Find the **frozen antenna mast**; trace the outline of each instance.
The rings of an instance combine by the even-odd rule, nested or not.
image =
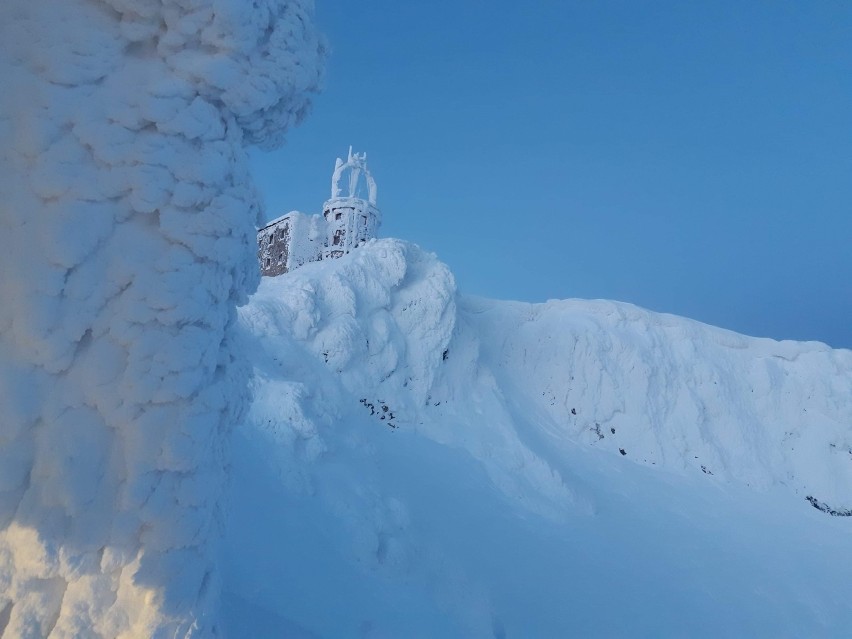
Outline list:
[[[351,145],[345,164],[341,158],[337,159],[332,177],[331,200],[341,198],[340,182],[344,171],[349,170],[349,189],[348,198],[363,199],[363,189],[362,174],[367,186],[367,199],[369,204],[375,207],[377,190],[375,182],[368,170],[366,161],[367,157],[366,152],[361,154],[353,153]]]

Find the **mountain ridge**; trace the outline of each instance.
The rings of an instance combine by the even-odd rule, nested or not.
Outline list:
[[[235,432],[233,511],[226,540],[224,579],[226,623],[231,633],[291,637],[442,637],[673,636],[840,637],[852,621],[852,561],[847,550],[851,519],[816,512],[807,496],[840,513],[850,486],[849,409],[852,352],[832,350],[822,344],[766,341],[614,302],[570,300],[536,305],[471,298],[458,292],[451,271],[433,255],[400,240],[376,240],[340,259],[313,263],[280,277],[266,279],[240,315],[241,347],[255,366],[254,399],[245,424]],[[784,433],[799,432],[789,452]],[[786,413],[806,399],[808,411]]]

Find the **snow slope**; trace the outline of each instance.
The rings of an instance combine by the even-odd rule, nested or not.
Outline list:
[[[410,243],[381,239],[339,260],[316,263],[265,282],[240,315],[244,347],[255,363],[254,404],[235,442],[233,513],[225,563],[226,619],[235,636],[281,637],[843,636],[852,621],[852,518],[831,516],[812,507],[805,498],[835,513],[852,507],[852,353],[819,344],[765,341],[615,302],[570,300],[536,305],[485,300],[459,295],[448,268]]]

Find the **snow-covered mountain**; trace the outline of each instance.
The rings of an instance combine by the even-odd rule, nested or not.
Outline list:
[[[233,509],[225,551],[225,617],[232,636],[305,637],[844,636],[852,621],[852,517],[843,517],[852,507],[852,353],[818,344],[757,339],[617,302],[571,300],[532,304],[492,301],[458,294],[450,270],[432,255],[399,240],[379,240],[338,260],[310,264],[284,276],[266,279],[240,315],[244,347],[255,363],[254,404],[235,441]]]

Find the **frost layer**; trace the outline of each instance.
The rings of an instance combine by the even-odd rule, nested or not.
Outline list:
[[[171,637],[216,635],[211,606],[218,590],[212,555],[225,469],[225,444],[229,426],[243,410],[247,370],[231,349],[235,308],[257,284],[253,245],[259,205],[246,171],[244,144],[274,145],[304,115],[318,83],[324,46],[312,26],[310,2],[274,0],[7,0],[0,4],[0,240],[0,634],[4,637]]]

